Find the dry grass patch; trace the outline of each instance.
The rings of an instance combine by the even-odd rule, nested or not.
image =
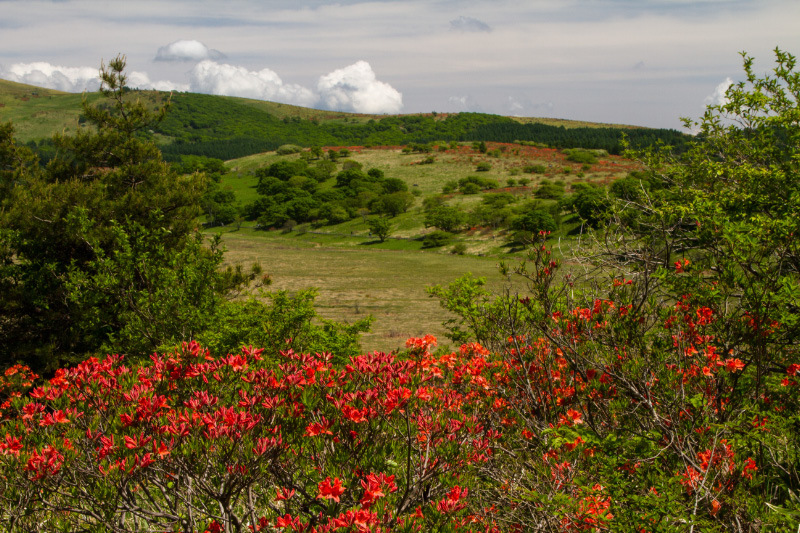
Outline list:
[[[426,292],[426,287],[437,284],[447,284],[467,272],[479,277],[486,277],[491,289],[499,290],[504,283],[497,271],[498,259],[425,252],[388,250],[316,244],[273,234],[250,235],[232,232],[223,234],[223,240],[228,250],[226,257],[228,263],[248,265],[257,260],[273,279],[272,289],[295,291],[311,287],[318,288],[317,308],[322,317],[349,323],[370,314],[375,318],[371,332],[363,337],[362,345],[365,350],[389,351],[402,347],[407,337],[432,334],[446,342],[441,324],[448,316]]]

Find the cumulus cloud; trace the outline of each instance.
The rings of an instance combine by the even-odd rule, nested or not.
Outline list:
[[[151,80],[147,72],[133,71],[128,73],[127,85],[134,88],[167,91],[184,91],[258,99],[310,107],[321,107],[326,109],[370,114],[397,113],[402,109],[402,94],[387,83],[378,80],[369,63],[361,61],[318,78],[317,93],[301,85],[285,83],[277,73],[267,68],[257,71],[251,71],[246,68],[205,59],[197,63],[188,74],[189,83]],[[101,88],[98,69],[90,67],[64,67],[41,62],[27,64],[19,63],[7,68],[0,67],[0,78],[27,84],[70,92],[95,91]]]
[[[726,94],[727,90],[734,82],[728,77],[715,88],[714,92],[706,97],[704,101],[705,105],[725,105],[728,101]]]
[[[217,50],[211,49],[201,42],[196,40],[178,40],[159,48],[154,61],[180,61],[187,62],[191,61],[214,60],[224,59],[226,56]]]
[[[491,32],[491,27],[483,21],[470,17],[461,16],[456,19],[450,21],[450,27],[451,31],[468,32]]]
[[[351,65],[334,71],[319,78],[317,87],[320,99],[320,105],[326,109],[362,113],[399,113],[402,108],[402,94],[388,84],[378,80],[369,63],[365,61],[359,61]]]
[[[26,84],[69,92],[96,91],[100,88],[99,72],[97,68],[87,67],[67,67],[55,65],[45,62],[36,62],[32,63],[20,63],[14,64],[7,68],[0,68],[0,78]]]
[[[189,73],[190,82],[189,91],[211,94],[233,96],[265,100],[304,106],[310,106],[315,103],[316,98],[312,91],[299,85],[291,84],[285,84],[275,72],[266,68],[259,71],[251,71],[243,67],[226,64],[222,64],[209,60],[204,60],[197,64]]]
[[[189,91],[189,84],[184,84],[176,83],[169,81],[151,81],[147,73],[134,71],[128,74],[128,79],[126,85],[133,88],[163,91]]]

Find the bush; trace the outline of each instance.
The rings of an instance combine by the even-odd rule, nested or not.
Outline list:
[[[544,174],[547,169],[544,165],[537,164],[535,165],[528,165],[522,168],[525,173],[540,174]]]
[[[549,232],[556,231],[557,225],[551,214],[545,211],[539,210],[534,210],[514,218],[511,223],[511,228],[515,233],[515,239],[519,241],[529,240],[540,232]]]
[[[426,213],[424,222],[426,227],[435,227],[446,232],[456,232],[466,223],[467,215],[457,207],[442,205],[433,208]]]
[[[609,205],[604,190],[596,187],[589,187],[582,190],[575,195],[573,201],[574,208],[580,217],[590,226],[595,227],[601,222],[607,220],[609,215],[608,210]]]
[[[639,200],[643,194],[649,187],[649,183],[645,180],[630,176],[615,181],[609,186],[609,191],[613,196],[622,200],[633,201]]]
[[[459,186],[458,182],[453,180],[446,182],[442,189],[443,194],[450,194],[454,192]]]
[[[467,182],[460,186],[459,189],[462,194],[468,195],[477,194],[482,190],[480,185],[476,183],[472,182]]]
[[[465,243],[457,243],[451,248],[451,253],[455,255],[464,255],[466,252],[467,248]]]
[[[597,156],[592,152],[587,150],[579,149],[564,150],[567,155],[567,160],[578,163],[589,164],[589,165],[594,164],[598,162]]]
[[[303,148],[299,146],[291,144],[284,144],[279,147],[275,152],[279,155],[287,155],[299,153],[303,151]]]
[[[564,194],[564,187],[553,183],[543,183],[535,190],[534,195],[535,197],[545,199],[557,199],[561,198]]]
[[[444,246],[450,243],[454,236],[453,234],[445,231],[437,230],[425,235],[422,239],[423,248],[435,248]]]
[[[490,171],[492,168],[491,164],[487,162],[484,161],[480,162],[476,165],[476,171],[483,172]]]

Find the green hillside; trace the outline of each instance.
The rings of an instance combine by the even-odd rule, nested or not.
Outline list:
[[[170,98],[172,105],[166,119],[147,133],[153,137],[168,160],[179,160],[182,155],[200,155],[227,160],[276,149],[285,143],[308,147],[387,146],[438,141],[463,141],[533,142],[558,148],[583,148],[602,149],[619,154],[623,131],[633,145],[650,145],[656,140],[681,148],[687,136],[674,130],[652,129],[551,119],[515,118],[479,113],[384,115],[368,115],[317,110],[284,104],[230,97],[188,93],[173,93]],[[0,121],[14,122],[17,140],[39,148],[43,159],[47,160],[48,139],[56,132],[81,128],[81,102],[84,97],[94,102],[100,93],[81,95],[64,93],[3,81],[0,88]],[[152,91],[132,91],[128,97],[163,102],[169,95]]]

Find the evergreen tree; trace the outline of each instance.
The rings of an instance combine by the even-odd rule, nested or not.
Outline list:
[[[125,88],[125,57],[118,57],[101,68],[102,90],[108,102],[93,106],[84,101],[82,112],[91,126],[73,135],[56,135],[57,156],[43,169],[33,164],[25,151],[13,143],[10,125],[3,126],[0,144],[4,198],[0,230],[2,258],[0,309],[0,358],[4,364],[22,360],[40,371],[109,347],[112,340],[116,351],[142,352],[154,350],[159,344],[184,338],[184,330],[193,328],[191,317],[178,329],[153,321],[160,306],[180,310],[179,300],[189,299],[193,304],[212,305],[214,298],[187,289],[201,272],[214,273],[222,257],[201,247],[195,233],[200,198],[206,186],[202,173],[179,177],[163,159],[154,143],[146,139],[147,132],[164,114],[167,106],[154,107],[152,101]],[[212,293],[225,284],[219,280],[208,285]],[[156,327],[160,330],[143,334],[144,329]],[[164,292],[166,282],[174,292]]]

